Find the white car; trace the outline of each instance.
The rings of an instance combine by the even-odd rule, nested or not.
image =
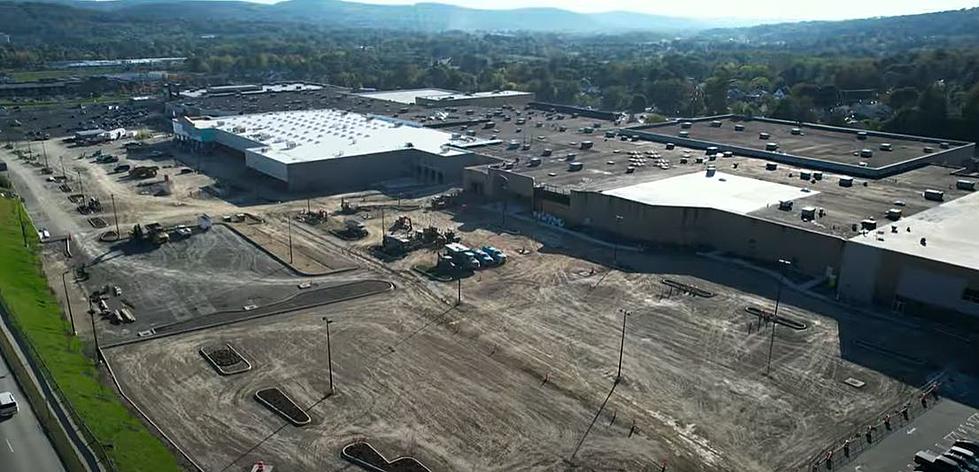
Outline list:
[[[18,405],[16,400],[11,392],[0,392],[0,416],[12,416],[18,412]]]

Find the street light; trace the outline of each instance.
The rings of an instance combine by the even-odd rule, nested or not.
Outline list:
[[[73,315],[70,296],[68,290],[66,280],[66,275],[71,271],[70,267],[62,273],[61,276],[63,284],[64,295],[70,320],[73,335],[77,336],[77,330],[75,325],[75,321]]]
[[[327,343],[328,351],[329,380],[330,386],[330,395],[334,394],[334,387],[332,367],[331,340],[330,342],[330,325],[333,321],[328,319],[326,316],[321,319],[326,322]]]
[[[619,311],[622,315],[622,326],[619,357],[617,374],[615,382],[616,384],[620,382],[621,378],[622,363],[623,359],[624,345],[626,322],[627,316],[631,315],[631,313],[623,309],[619,309]]]
[[[773,353],[775,332],[776,325],[784,277],[785,268],[792,265],[792,262],[784,259],[779,259],[779,272],[775,306],[772,321],[772,327],[766,372],[766,376],[770,376],[771,362]]]

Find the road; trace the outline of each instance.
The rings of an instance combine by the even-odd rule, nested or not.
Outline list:
[[[846,466],[843,470],[847,472],[910,472],[914,467],[912,460],[915,453],[921,450],[929,450],[936,454],[944,453],[957,439],[979,440],[979,409],[949,399],[945,399],[903,429],[893,433],[876,446],[858,457],[856,461]]]
[[[5,359],[0,355],[0,392],[11,391],[19,403],[20,411],[12,417],[0,419],[0,469],[4,472],[56,472],[65,470],[59,458],[40,425],[25,396],[14,379]]]

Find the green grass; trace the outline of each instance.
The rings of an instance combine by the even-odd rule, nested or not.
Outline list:
[[[93,360],[85,355],[82,344],[76,337],[68,335],[70,328],[40,269],[36,232],[26,219],[29,247],[24,247],[18,217],[19,202],[0,197],[0,259],[2,266],[0,273],[0,295],[10,310],[13,321],[25,335],[52,374],[56,383],[85,423],[102,444],[113,444],[108,454],[120,471],[181,471],[175,458],[159,439],[151,434],[143,424],[126,409],[113,390],[101,384]]]

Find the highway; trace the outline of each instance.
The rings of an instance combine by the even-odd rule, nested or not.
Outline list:
[[[59,458],[44,432],[29,404],[12,375],[5,359],[0,355],[0,392],[11,391],[18,402],[20,410],[14,417],[0,418],[0,471],[7,472],[59,472],[65,470]]]

